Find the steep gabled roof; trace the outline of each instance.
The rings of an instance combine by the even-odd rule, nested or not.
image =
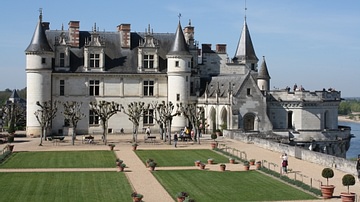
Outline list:
[[[249,60],[258,61],[258,59],[255,53],[255,52],[250,35],[248,27],[246,22],[246,18],[245,17],[243,28],[238,44],[234,58],[235,57],[239,61]]]
[[[53,51],[48,42],[46,36],[45,31],[42,24],[42,15],[40,12],[39,19],[39,20],[36,27],[31,41],[25,52],[51,52]]]
[[[179,21],[177,29],[175,35],[175,39],[168,54],[169,55],[186,55],[190,54],[189,51],[189,49],[184,36],[180,22],[181,21]]]

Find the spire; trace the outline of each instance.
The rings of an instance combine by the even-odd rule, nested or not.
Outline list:
[[[271,78],[268,71],[265,59],[265,56],[263,56],[263,61],[261,65],[261,68],[258,74],[258,78],[257,76],[258,79],[263,79],[267,80]]]
[[[18,94],[16,89],[15,88],[12,92],[12,93],[9,98],[10,99],[16,99],[20,98]]]
[[[189,51],[182,29],[180,22],[180,19],[178,25],[175,35],[175,38],[170,50],[168,54],[171,55],[185,55],[190,54]]]
[[[46,36],[45,31],[42,25],[42,10],[40,9],[39,21],[38,22],[36,27],[31,41],[25,52],[36,52],[53,51],[48,42]]]
[[[255,62],[255,63],[258,62],[258,59],[255,53],[255,52],[250,35],[246,21],[246,15],[245,18],[243,28],[239,42],[236,50],[235,57],[239,62],[241,61],[245,61],[247,60]]]

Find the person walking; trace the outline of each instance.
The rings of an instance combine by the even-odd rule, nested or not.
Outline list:
[[[288,159],[288,157],[286,153],[285,153],[280,157],[282,160],[282,172],[283,174],[287,173]]]
[[[357,170],[358,178],[358,182],[360,182],[360,155],[359,153],[357,160],[356,168]]]
[[[174,135],[174,143],[175,149],[177,146],[178,139],[178,135],[176,132]]]

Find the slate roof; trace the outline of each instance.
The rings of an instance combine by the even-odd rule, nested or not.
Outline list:
[[[234,57],[239,61],[247,60],[251,60],[258,61],[258,59],[255,53],[249,30],[245,18],[243,28],[240,39],[239,40],[235,55]]]
[[[46,37],[44,28],[42,24],[42,14],[40,14],[39,19],[39,20],[36,27],[31,41],[29,45],[26,49],[25,52],[52,52],[53,50],[50,46],[48,42]]]
[[[265,57],[263,57],[263,61],[261,65],[261,69],[259,71],[258,77],[256,78],[261,79],[265,79],[267,80],[271,78],[268,71],[265,59]]]
[[[105,73],[119,73],[128,74],[137,73],[138,61],[138,51],[139,41],[144,40],[146,33],[138,32],[130,32],[131,39],[130,48],[131,49],[121,48],[120,33],[115,31],[113,32],[97,32],[100,38],[105,45]],[[86,31],[79,31],[80,39],[80,48],[74,47],[70,47],[70,72],[81,72],[84,65],[84,51],[85,39],[90,38],[92,32]],[[166,73],[167,66],[166,55],[170,50],[172,44],[175,38],[174,33],[153,33],[153,36],[156,40],[160,48],[158,52],[159,56],[159,69],[160,73]],[[50,46],[54,49],[55,40],[63,33],[68,37],[68,31],[56,30],[47,30],[46,33]],[[145,74],[148,72],[142,72]],[[88,73],[93,73],[91,72],[85,72]]]
[[[201,96],[204,97],[206,92],[208,93],[208,97],[216,97],[217,92],[219,97],[228,97],[228,93],[230,89],[231,90],[233,95],[237,94],[240,90],[241,86],[245,80],[246,76],[248,75],[220,75],[218,76],[212,77],[207,80],[205,79],[204,78],[202,82],[206,82],[205,92]]]
[[[188,46],[185,40],[185,39],[181,26],[180,21],[179,21],[177,29],[175,35],[175,39],[172,45],[169,53],[167,54],[170,55],[186,55],[190,54]]]

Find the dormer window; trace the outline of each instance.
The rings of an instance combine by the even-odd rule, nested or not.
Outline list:
[[[60,53],[59,56],[59,64],[60,62],[59,66],[61,67],[64,67],[65,65],[65,53]]]
[[[92,68],[99,68],[100,66],[100,54],[90,54],[89,61],[91,69]]]
[[[155,68],[154,67],[154,55],[144,55],[143,64],[144,68],[151,69]]]

